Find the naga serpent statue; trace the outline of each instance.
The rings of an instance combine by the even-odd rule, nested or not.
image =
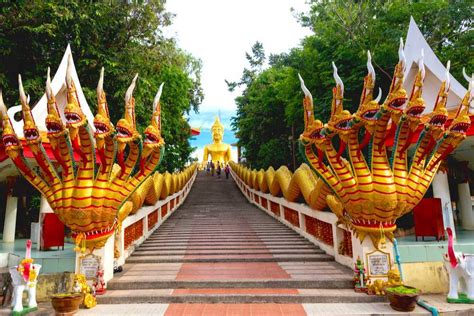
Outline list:
[[[97,89],[98,111],[93,123],[96,131],[92,134],[86,118],[81,109],[72,77],[72,58],[70,54],[66,78],[67,94],[67,104],[64,111],[65,124],[61,119],[52,89],[48,70],[46,89],[48,114],[46,120],[47,134],[56,163],[51,162],[42,145],[40,133],[35,123],[20,77],[19,82],[20,99],[24,124],[23,130],[26,144],[32,152],[38,168],[33,168],[23,154],[22,144],[14,131],[0,93],[0,118],[2,122],[3,134],[2,139],[6,152],[21,173],[46,199],[58,218],[72,230],[77,243],[82,242],[89,249],[101,248],[121,223],[134,208],[133,195],[139,191],[143,182],[153,173],[159,164],[165,142],[161,136],[161,119],[160,98],[163,84],[154,99],[151,123],[144,132],[144,142],[136,129],[133,92],[137,76],[133,80],[125,95],[125,111],[124,118],[120,119],[115,128],[110,120],[106,97],[103,87],[103,68]]]
[[[352,229],[361,241],[368,235],[377,249],[382,236],[392,239],[397,219],[412,210],[421,200],[431,183],[441,163],[466,137],[466,131],[470,128],[469,105],[474,96],[472,85],[464,97],[451,123],[447,127],[448,115],[446,103],[450,85],[449,78],[449,61],[447,66],[446,79],[442,82],[433,112],[429,114],[421,132],[416,130],[423,120],[421,115],[425,108],[425,103],[422,97],[422,90],[425,73],[422,52],[412,90],[409,97],[403,87],[405,60],[402,40],[399,51],[399,61],[395,68],[394,75],[387,98],[383,103],[379,104],[381,94],[373,100],[373,92],[375,84],[375,72],[368,53],[368,73],[364,80],[364,85],[358,110],[352,114],[343,108],[344,85],[333,63],[336,86],[333,90],[333,96],[330,119],[326,124],[314,119],[312,96],[300,76],[301,86],[305,96],[303,103],[304,109],[305,130],[300,137],[300,148],[310,167],[329,190],[326,201],[341,223]],[[392,127],[396,130],[393,147],[387,149],[386,144],[387,133]],[[416,143],[414,147],[414,155],[410,158],[407,151],[411,143]],[[339,147],[336,151],[335,144],[339,143]]]

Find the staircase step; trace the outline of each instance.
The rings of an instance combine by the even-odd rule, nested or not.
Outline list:
[[[333,257],[323,254],[307,254],[303,255],[297,254],[263,254],[257,255],[253,254],[249,255],[175,255],[142,255],[134,253],[127,261],[129,263],[156,263],[163,262],[161,263],[172,262],[285,262],[298,261],[296,262],[305,261],[334,261]]]
[[[213,249],[209,250],[190,250],[186,249],[182,250],[176,250],[172,251],[168,250],[150,250],[146,249],[138,249],[132,254],[142,256],[171,255],[192,255],[190,256],[199,255],[211,256],[214,255],[246,255],[277,254],[324,254],[324,251],[316,249],[308,249],[304,250],[298,249],[274,250],[270,249],[252,250],[217,250]]]
[[[133,281],[123,280],[113,280],[109,282],[107,286],[108,290],[157,289],[179,289],[228,288],[249,288],[253,289],[258,288],[289,289],[347,289],[352,287],[352,278],[341,276],[337,277],[322,277],[317,279],[311,280],[281,279],[266,279],[256,280],[252,279],[248,280],[243,279],[241,280],[232,279],[222,280],[167,280],[156,280],[152,277],[145,279],[137,278]]]
[[[142,244],[135,252],[143,250],[149,251],[153,250],[160,251],[187,250],[191,251],[196,250],[200,251],[203,250],[235,250],[233,251],[242,250],[286,250],[284,249],[301,250],[313,249],[318,251],[321,249],[310,245],[301,245],[297,246],[292,244],[284,245],[270,246],[260,245],[250,246],[234,245],[224,246],[202,245],[195,245],[189,246],[185,245],[181,246],[172,246],[160,244],[158,245],[150,245]]]
[[[346,303],[361,303],[382,302],[386,300],[385,297],[371,296],[364,294],[356,293],[352,290],[338,289],[271,289],[266,288],[258,289],[241,289],[237,288],[229,289],[206,289],[140,289],[132,291],[126,290],[108,290],[107,296],[97,296],[99,304],[122,304],[145,303],[206,303],[210,304],[219,303],[324,303],[333,303],[343,301]]]

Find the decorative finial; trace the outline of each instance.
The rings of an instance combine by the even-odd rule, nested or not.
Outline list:
[[[72,54],[69,54],[68,57],[67,69],[66,74],[66,83],[68,88],[71,88],[73,83],[72,72],[73,63]]]
[[[471,77],[468,76],[466,72],[465,67],[463,67],[463,75],[466,81],[468,81],[469,85],[469,88],[468,89],[472,90],[474,88],[473,84],[474,78],[474,74],[471,75]]]
[[[162,92],[163,87],[164,85],[164,81],[160,86],[156,95],[153,102],[153,109],[154,111],[158,110],[158,107],[160,103],[160,99]]]
[[[304,93],[305,97],[308,97],[310,100],[312,105],[313,101],[312,95],[305,85],[304,81],[300,74],[298,72],[299,81],[300,79],[301,88]]]
[[[333,76],[335,80],[337,85],[339,85],[341,90],[341,94],[345,93],[344,92],[344,85],[341,78],[340,78],[338,74],[338,70],[334,62],[332,62],[333,72]]]
[[[375,100],[373,100],[377,103],[379,103],[381,99],[382,95],[382,90],[379,86],[379,91],[377,96]]]
[[[48,67],[47,70],[46,88],[45,90],[48,101],[49,100],[53,97],[53,93],[51,85],[50,71],[50,67]]]
[[[418,61],[418,66],[421,72],[421,80],[423,81],[425,77],[425,73],[424,60],[424,50],[422,47],[420,57]]]
[[[401,62],[403,66],[403,68],[406,64],[406,60],[404,52],[404,47],[403,38],[400,38],[400,44],[398,53],[399,55],[399,62]]]
[[[372,59],[371,54],[369,49],[367,52],[367,66],[368,72],[372,77],[373,82],[375,82],[376,76],[374,68],[371,61]]]
[[[125,97],[125,101],[126,103],[130,102],[131,98],[132,98],[134,89],[136,84],[136,81],[138,77],[138,72],[133,79],[129,87],[126,92]]]
[[[28,104],[28,100],[24,91],[21,75],[19,73],[18,78],[19,88],[20,100],[23,106]]]
[[[445,93],[449,93],[448,92],[450,88],[450,67],[451,63],[449,59],[446,66],[446,77],[445,82],[446,80],[445,89]],[[463,69],[464,71],[464,68]]]
[[[1,89],[0,92],[0,113],[3,115],[7,115],[7,108],[5,104],[3,98],[3,94]],[[1,126],[1,121],[0,123],[0,128]]]
[[[103,92],[104,74],[104,67],[101,68],[100,76],[97,87],[97,95],[99,99]]]

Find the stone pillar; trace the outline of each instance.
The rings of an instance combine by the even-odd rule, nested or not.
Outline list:
[[[462,227],[463,229],[470,230],[474,230],[474,213],[472,207],[471,193],[469,186],[469,182],[458,183],[458,190],[459,200],[458,202]]]
[[[433,197],[441,199],[441,206],[442,210],[444,227],[446,228],[450,227],[453,232],[455,238],[455,228],[451,200],[449,189],[449,185],[447,173],[440,170],[435,176],[432,183],[433,191]]]
[[[4,226],[3,233],[3,242],[15,242],[16,221],[18,204],[18,198],[12,195],[14,186],[16,182],[16,177],[7,177],[7,196],[5,216]]]

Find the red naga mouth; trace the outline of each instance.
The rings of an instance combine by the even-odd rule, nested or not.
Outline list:
[[[401,97],[391,100],[390,102],[387,106],[395,110],[401,110],[401,108],[406,102],[407,98],[405,97]]]
[[[46,126],[48,134],[53,134],[58,133],[62,131],[62,128],[60,124],[56,122],[46,122]]]
[[[147,144],[151,144],[158,143],[159,141],[158,137],[150,133],[145,133],[145,138],[144,143]]]
[[[451,131],[462,133],[464,133],[469,129],[470,125],[469,123],[462,122],[454,125],[451,129]]]
[[[415,106],[417,107],[413,107],[407,111],[407,115],[409,115],[413,117],[421,117],[422,112],[424,111],[424,107],[422,106]]]
[[[321,128],[314,131],[310,134],[310,138],[315,139],[322,139],[324,137],[321,133],[322,129]]]
[[[2,139],[3,141],[4,146],[6,147],[19,146],[19,142],[17,137],[15,135],[7,134],[9,135],[4,135]]]
[[[376,115],[378,111],[378,110],[373,109],[375,110],[368,110],[363,113],[362,116],[365,120],[376,120]]]
[[[24,132],[25,139],[30,141],[35,140],[39,138],[39,134],[37,129],[33,128],[31,129],[26,129]]]
[[[429,122],[432,125],[439,127],[443,126],[446,122],[447,120],[447,116],[445,115],[437,115],[433,117],[432,117]]]
[[[350,122],[351,122],[352,119],[350,118],[341,121],[335,125],[336,128],[340,130],[349,130],[351,126]]]
[[[94,122],[94,125],[96,130],[95,134],[97,135],[104,134],[108,133],[110,130],[106,124],[99,122]]]
[[[67,124],[72,124],[79,123],[81,120],[81,116],[79,114],[72,112],[66,112],[65,115],[66,120]]]
[[[132,137],[132,133],[126,128],[125,127],[117,126],[117,137],[123,138]]]

